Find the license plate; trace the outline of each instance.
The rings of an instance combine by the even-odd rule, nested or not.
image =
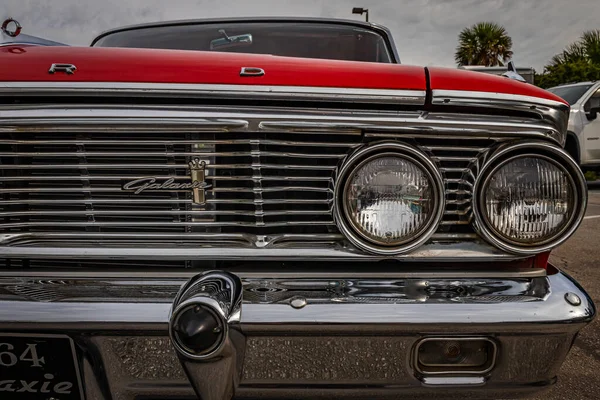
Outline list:
[[[42,335],[0,334],[0,400],[46,400],[50,399],[63,400],[84,400],[79,370],[74,344],[70,338],[62,335]]]

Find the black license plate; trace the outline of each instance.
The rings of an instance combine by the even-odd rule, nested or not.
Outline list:
[[[0,400],[47,400],[53,398],[59,400],[84,400],[77,358],[73,341],[68,337],[60,335],[40,335],[0,334]]]

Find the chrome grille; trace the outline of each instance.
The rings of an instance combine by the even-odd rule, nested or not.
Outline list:
[[[335,230],[331,212],[334,174],[338,165],[349,152],[360,145],[360,137],[348,135],[335,136],[267,133],[247,133],[225,134],[219,133],[119,134],[118,139],[109,133],[32,133],[7,134],[2,137],[0,199],[2,233],[77,231],[86,232],[150,232],[187,234],[197,232],[269,234],[280,233],[327,233]],[[208,180],[213,186],[207,193],[206,205],[193,204],[190,190],[174,191],[144,191],[138,194],[122,190],[125,183],[141,178],[174,179],[181,182],[190,181],[188,162],[193,158],[206,159]]]
[[[472,209],[473,190],[478,172],[483,160],[495,142],[491,140],[472,139],[468,140],[456,140],[444,138],[419,139],[419,147],[430,155],[431,159],[438,164],[445,183],[446,207],[441,225],[437,233],[437,238],[469,238],[475,236],[471,227],[471,223],[473,218]]]
[[[220,132],[123,133],[99,132],[30,132],[0,133],[0,234],[30,234],[35,235],[74,234],[85,233],[96,234],[107,242],[123,244],[168,235],[189,241],[210,239],[211,235],[222,239],[239,240],[239,234],[246,235],[246,243],[259,244],[261,237],[271,235],[303,235],[334,240],[338,232],[332,217],[333,189],[336,170],[347,155],[362,145],[365,139],[360,133]],[[474,237],[470,226],[472,189],[477,169],[477,162],[494,141],[474,138],[467,143],[437,137],[408,140],[430,154],[440,167],[446,182],[447,209],[436,239]],[[206,159],[208,180],[213,187],[207,194],[206,205],[193,204],[190,190],[174,191],[146,191],[136,194],[122,190],[123,184],[146,176],[183,182],[191,180],[188,164],[192,158]]]

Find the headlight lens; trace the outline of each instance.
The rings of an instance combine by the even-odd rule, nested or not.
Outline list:
[[[436,206],[434,184],[428,172],[411,160],[397,155],[387,155],[368,159],[357,166],[349,176],[345,188],[345,210],[347,218],[358,233],[366,239],[378,245],[387,246],[398,246],[412,239],[429,225],[435,213]]]
[[[502,239],[518,246],[539,246],[550,242],[558,237],[571,225],[577,205],[577,192],[573,179],[567,170],[546,156],[527,155],[510,159],[492,171],[482,191],[483,197],[482,211],[484,219],[492,230]]]

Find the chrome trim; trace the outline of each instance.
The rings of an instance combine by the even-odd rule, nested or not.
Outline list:
[[[142,83],[104,82],[0,82],[0,94],[14,95],[17,88],[20,96],[31,96],[48,95],[64,97],[92,93],[96,96],[127,97],[132,96],[150,97],[207,98],[258,99],[271,99],[313,101],[325,101],[371,103],[375,104],[388,103],[423,106],[425,102],[426,92],[418,90],[384,89],[290,86],[203,84]]]
[[[219,271],[208,271],[191,278],[186,284],[182,286],[174,299],[169,318],[169,335],[176,350],[187,359],[202,361],[216,358],[222,351],[227,340],[222,341],[208,353],[200,355],[196,354],[180,342],[174,330],[175,322],[183,310],[196,305],[202,305],[212,309],[222,320],[224,329],[223,336],[225,340],[228,334],[227,328],[229,323],[239,322],[242,302],[242,282],[236,275]]]
[[[559,163],[550,157],[537,153],[520,153],[515,155],[510,156],[491,168],[487,174],[481,188],[482,192],[486,191],[488,187],[490,179],[496,174],[499,169],[508,164],[522,158],[534,158],[544,160],[566,174],[568,181],[572,188],[574,196],[573,203],[575,210],[579,208],[581,193],[578,193],[576,184],[570,172]],[[485,201],[482,193],[479,200],[481,207],[481,214],[482,218],[485,222],[485,226],[490,228],[494,232],[496,237],[503,238],[504,241],[517,247],[538,247],[548,245],[554,241],[557,237],[561,237],[564,233],[572,224],[574,220],[577,216],[577,212],[572,212],[565,224],[558,232],[549,239],[540,240],[538,244],[530,246],[526,243],[519,242],[503,235],[495,229],[490,222],[486,211],[483,205]]]
[[[563,149],[547,143],[539,142],[518,142],[501,146],[485,163],[475,184],[474,190],[475,198],[479,200],[472,202],[474,217],[475,215],[474,227],[483,238],[501,250],[520,255],[532,255],[551,250],[563,243],[575,232],[583,220],[587,206],[587,186],[585,178],[581,170],[574,160]],[[511,242],[497,234],[492,227],[488,226],[486,219],[483,215],[482,203],[485,197],[481,192],[485,189],[488,180],[497,169],[506,163],[517,157],[529,156],[540,156],[551,161],[558,166],[566,171],[573,182],[576,195],[575,204],[576,209],[567,225],[553,239],[544,241],[542,244],[533,246],[519,245],[515,242]],[[557,156],[568,168],[547,157],[544,157],[544,153]],[[516,155],[510,158],[511,153]]]
[[[13,164],[11,165],[3,165],[1,169],[32,169],[30,170],[54,168],[55,169],[108,169],[112,170],[117,169],[135,169],[162,168],[169,168],[184,169],[189,166],[186,164],[79,164],[75,165],[63,164],[36,165],[26,164]],[[257,163],[253,164],[227,164],[211,165],[209,169],[223,169],[250,168],[254,167],[266,169],[288,169],[319,170],[326,169],[333,170],[337,168],[335,166],[301,165],[264,164]],[[116,191],[120,190],[117,187]],[[202,153],[196,153],[200,155]]]
[[[251,247],[254,246],[262,248],[276,246],[282,243],[291,242],[332,242],[342,240],[343,236],[337,233],[317,235],[313,234],[285,234],[273,235],[259,238],[255,235],[240,233],[157,233],[140,233],[135,235],[138,240],[151,242],[154,241],[162,243],[187,239],[192,240],[218,241],[222,242],[227,241],[237,241]],[[30,232],[19,234],[8,234],[0,235],[0,242],[9,245],[30,245],[39,241],[52,242],[61,244],[65,242],[73,243],[78,240],[89,240],[94,241],[103,240],[116,240],[121,239],[132,241],[131,236],[127,233],[94,233],[88,232],[66,233],[62,232],[48,233],[38,232],[34,233]]]
[[[570,108],[567,104],[557,101],[532,96],[498,93],[493,93],[482,91],[437,90],[436,90],[432,90],[432,105],[442,106],[477,107],[490,108],[528,113],[533,113],[539,115],[540,119],[548,121],[553,125],[556,131],[553,136],[558,143],[563,147],[566,140],[566,134]]]
[[[211,241],[209,240],[192,247],[163,247],[165,242],[169,242],[168,236],[155,244],[148,242],[137,244],[131,239],[127,240],[128,247],[93,246],[85,242],[78,247],[77,236],[73,236],[68,242],[59,239],[35,241],[36,233],[25,236],[32,242],[19,245],[19,235],[0,235],[0,242],[7,244],[2,247],[2,257],[7,259],[22,258],[60,259],[67,255],[72,258],[85,259],[105,258],[127,260],[142,260],[146,259],[161,260],[236,260],[240,261],[255,260],[291,261],[300,259],[304,261],[376,261],[393,258],[402,261],[439,262],[455,262],[458,258],[463,262],[488,261],[508,261],[526,258],[522,255],[507,254],[486,243],[472,242],[438,243],[427,243],[409,253],[390,256],[365,254],[351,247],[323,238],[324,243],[311,243],[308,247],[306,241],[276,244],[272,244],[268,237],[240,247],[238,242]],[[317,235],[315,241],[319,241]]]
[[[474,395],[472,383],[482,383],[481,395],[507,398],[551,384],[578,331],[593,319],[596,309],[587,294],[569,277],[550,268],[550,276],[511,278],[467,278],[463,277],[398,279],[391,276],[371,277],[335,277],[317,276],[274,278],[267,272],[255,278],[242,278],[243,298],[239,323],[233,320],[229,327],[229,342],[220,357],[205,363],[183,358],[178,361],[168,336],[169,313],[184,277],[155,275],[102,278],[89,274],[85,277],[64,274],[25,277],[17,270],[0,278],[0,332],[68,332],[78,345],[87,399],[101,399],[107,393],[124,400],[146,397],[193,397],[192,384],[201,398],[220,399],[234,391],[236,398],[310,398],[322,396],[325,390],[334,398],[358,397],[363,398],[434,397],[441,392],[430,385],[453,385],[443,389],[445,397],[452,390],[449,398],[464,398],[465,392]],[[487,383],[448,378],[421,377],[411,368],[410,359],[415,344],[422,338],[424,332],[441,336],[458,337],[493,336],[502,350]],[[572,293],[582,300],[582,305],[574,306],[565,301],[564,293]],[[217,292],[200,286],[200,295],[209,294],[208,299]],[[224,305],[234,304],[223,296]],[[519,384],[515,384],[514,375],[519,376]],[[303,307],[295,308],[303,298]]]
[[[150,282],[163,280],[172,281],[174,285],[182,285],[189,279],[197,275],[197,271],[165,270],[158,272],[120,268],[116,270],[104,269],[94,269],[76,270],[64,268],[60,260],[55,260],[56,269],[50,271],[42,269],[31,269],[21,270],[18,275],[22,283],[29,282],[35,282],[41,284],[40,280],[63,281],[73,279],[79,281],[92,281],[96,280],[105,284],[123,279],[128,280],[142,281],[146,280]],[[513,266],[483,269],[453,269],[446,267],[441,269],[433,268],[404,268],[396,270],[383,272],[373,269],[369,272],[359,271],[352,271],[351,276],[355,279],[470,279],[499,279],[503,278],[512,279],[528,279],[547,276],[547,270],[542,268],[517,268]],[[235,272],[241,280],[263,279],[267,275],[273,280],[281,279],[285,280],[308,279],[326,280],[337,279],[348,279],[350,272],[308,271],[297,269],[293,271],[278,270],[265,273],[255,269],[250,269]],[[0,270],[0,278],[16,279],[14,271],[5,270]]]
[[[195,391],[199,398],[209,400],[221,400],[233,397],[234,391],[239,382],[235,376],[239,371],[237,353],[243,354],[245,341],[242,335],[230,330],[230,324],[239,324],[242,305],[242,282],[236,275],[221,271],[210,271],[198,275],[190,279],[179,291],[172,304],[169,321],[169,337],[178,354],[181,363]],[[220,337],[213,343],[206,354],[197,354],[180,342],[180,334],[175,331],[181,313],[185,311],[196,307],[211,310],[215,317],[219,319]],[[193,321],[188,321],[189,329],[195,331],[202,328],[203,322],[195,313]]]
[[[416,371],[425,376],[433,376],[452,375],[456,376],[467,375],[477,375],[484,376],[494,369],[495,366],[498,349],[496,342],[488,337],[455,337],[433,336],[426,336],[415,345],[413,353],[413,364]],[[493,351],[489,367],[483,370],[460,370],[433,372],[431,371],[427,372],[420,369],[419,356],[419,352],[421,345],[430,341],[454,341],[458,342],[465,341],[486,341],[492,345]],[[461,365],[457,364],[455,366],[459,367]]]
[[[538,324],[564,325],[566,330],[577,329],[577,324],[589,322],[595,314],[595,307],[589,296],[567,275],[553,270],[553,274],[541,277],[521,278],[466,278],[458,277],[423,279],[419,278],[309,278],[270,278],[268,271],[259,278],[242,278],[243,300],[239,321],[247,332],[256,329],[256,324],[268,324],[273,331],[284,327],[276,324],[371,324],[378,325],[401,324],[406,331],[421,332],[422,323],[436,325],[438,333],[458,331],[461,324],[463,330],[490,332],[490,324],[512,324],[521,324],[539,330]],[[53,277],[40,275],[27,278],[16,272],[5,271],[0,286],[0,330],[18,324],[35,324],[36,329],[57,327],[64,330],[64,324],[73,324],[72,329],[89,331],[102,327],[109,330],[116,323],[124,330],[151,330],[167,333],[170,309],[177,292],[185,280],[180,277],[148,277],[96,278],[89,275],[84,278],[68,278],[69,271]],[[576,294],[583,302],[578,306],[572,306],[565,299],[566,292]],[[304,297],[308,304],[300,309],[294,309],[289,302],[298,297]]]
[[[445,206],[444,183],[438,169],[431,159],[416,148],[400,142],[384,142],[365,146],[354,153],[342,166],[338,175],[335,186],[334,218],[340,231],[344,234],[349,241],[359,248],[372,254],[387,255],[396,255],[414,250],[429,240],[437,229],[444,214]],[[361,235],[356,228],[347,212],[346,201],[347,181],[354,171],[366,162],[374,158],[387,156],[392,155],[411,160],[429,175],[432,185],[432,192],[435,196],[434,200],[433,213],[428,222],[412,238],[408,239],[397,245],[384,247]]]
[[[63,72],[67,74],[67,75],[71,75],[75,73],[77,71],[77,67],[75,65],[71,64],[57,63],[52,63],[48,71],[49,74],[54,74],[57,72]]]
[[[260,77],[265,75],[265,71],[261,68],[253,67],[242,67],[240,74],[240,76],[245,77]]]
[[[190,162],[198,162],[198,165],[187,165],[192,169],[201,169],[201,161],[197,156],[207,157],[216,156],[239,157],[248,157],[249,152],[221,152],[217,153],[209,152],[145,152],[103,152],[88,151],[84,152],[78,152],[76,156],[85,157],[97,156],[104,157],[135,157],[158,156],[174,157],[175,156],[184,156],[197,157]],[[334,154],[304,153],[261,151],[261,156],[271,156],[295,158],[345,158],[347,153]],[[40,153],[16,152],[0,153],[0,157],[30,157]],[[58,158],[71,156],[75,153],[69,152],[44,152],[44,157],[58,157]],[[218,165],[211,165],[205,164],[204,168],[211,168],[218,167]],[[195,143],[202,142],[202,144],[206,144],[204,140],[199,139]],[[253,142],[262,144],[262,140],[258,139]],[[76,139],[71,142],[80,144]],[[21,144],[27,144],[27,141],[21,141]],[[238,143],[238,141],[232,140],[231,143]],[[356,147],[355,143],[349,147]],[[333,143],[323,143],[330,145]],[[340,143],[339,147],[343,147]],[[299,142],[298,145],[303,145]],[[462,160],[463,158],[457,158]]]
[[[141,227],[162,226],[166,227],[207,226],[238,226],[257,227],[255,226],[268,227],[303,226],[333,224],[333,220],[317,221],[304,221],[286,221],[270,223],[258,224],[254,222],[221,222],[213,221],[203,222],[199,221],[183,222],[157,222],[153,221],[133,222],[128,222],[125,224],[122,222],[69,222],[61,222],[61,226],[82,227],[88,226],[109,227],[116,227],[126,225],[132,227]],[[3,224],[2,227],[6,228],[29,227],[40,227],[55,226],[57,222],[23,222],[21,223],[11,223]]]
[[[117,216],[123,216],[130,215],[134,216],[153,215],[178,215],[191,216],[212,215],[219,216],[226,215],[249,216],[255,216],[257,212],[231,211],[209,211],[205,210],[185,211],[177,211],[169,210],[165,211],[137,210],[126,211],[122,210],[114,211],[61,211],[56,211],[10,212],[8,213],[0,212],[0,217],[17,216],[37,216],[41,215],[54,216],[79,216],[92,215],[104,216],[108,215]],[[330,211],[297,210],[295,211],[291,210],[289,211],[263,211],[260,215],[269,216],[292,215],[331,215]],[[90,226],[95,225],[103,226],[103,223],[91,223]],[[16,226],[16,224],[4,224],[1,226]],[[193,204],[204,204],[204,202],[201,203],[193,200]],[[78,226],[73,224],[68,224],[72,226]],[[134,222],[131,226],[136,226]],[[282,188],[278,190],[286,190]],[[269,226],[267,224],[261,226]],[[305,189],[310,191],[310,188]],[[286,225],[291,223],[285,223]]]
[[[432,90],[433,99],[431,103],[436,104],[472,105],[481,102],[483,106],[503,106],[509,104],[520,103],[534,105],[541,105],[561,109],[567,105],[563,102],[531,96],[505,93],[478,91],[444,90]]]
[[[442,387],[457,386],[482,386],[486,383],[486,379],[483,377],[472,376],[470,377],[443,377],[436,376],[432,377],[423,377],[422,380],[424,386],[431,386],[433,387],[438,386]],[[485,390],[486,394],[489,394],[489,390]]]
[[[70,104],[66,105],[31,105],[0,105],[0,132],[22,132],[27,127],[34,127],[39,132],[67,132],[80,131],[93,132],[110,130],[116,132],[152,132],[168,130],[175,132],[236,132],[273,131],[291,133],[320,133],[354,135],[370,138],[431,137],[435,135],[458,139],[479,138],[498,140],[516,139],[526,137],[555,141],[560,144],[560,138],[565,135],[548,121],[531,118],[523,118],[489,115],[435,113],[419,111],[357,111],[329,110],[325,113],[287,108],[265,108],[239,107],[234,111],[223,111],[223,107],[191,106],[136,106],[130,109],[123,106],[111,106]],[[18,85],[11,86],[12,82],[0,82],[0,92],[5,91],[13,96],[15,90],[21,90]],[[215,144],[228,140],[225,134],[223,139],[210,143]]]
[[[97,204],[124,203],[138,203],[142,204],[163,203],[172,203],[173,201],[169,199],[134,199],[112,198],[104,198],[96,200],[79,200],[75,199],[69,200],[58,200],[54,199],[42,200],[16,200],[0,201],[0,205],[5,204],[85,204],[93,202]],[[291,203],[306,204],[328,204],[332,202],[332,199],[327,200],[309,199],[279,199],[275,200],[262,200],[263,204]],[[231,199],[210,199],[205,202],[211,204],[226,203],[249,204],[254,204],[255,200]],[[191,204],[193,199],[182,199],[177,203],[187,204]],[[7,178],[0,178],[0,181],[15,181],[19,179]],[[270,177],[263,177],[262,181],[278,180]],[[238,177],[231,177],[237,180],[254,180],[254,178],[245,179]],[[222,180],[212,176],[211,180]],[[304,178],[299,180],[308,180],[308,178]],[[224,180],[226,177],[218,177]],[[98,179],[103,179],[103,177],[98,177]],[[41,182],[46,179],[40,179]],[[89,180],[93,180],[91,176]],[[317,181],[320,179],[313,179]],[[295,179],[289,179],[293,181]]]
[[[25,42],[13,41],[15,42],[10,42],[0,43],[0,48],[3,47],[15,47],[15,49],[11,49],[11,51],[13,51],[24,52],[25,50],[17,47],[22,46],[54,46],[53,44],[37,43],[33,41],[31,42]]]
[[[517,72],[517,69],[515,65],[514,61],[511,60],[507,65],[507,72],[506,72],[501,75],[510,79],[516,80],[520,82],[527,83],[527,80]]]
[[[261,177],[245,175],[240,175],[236,176],[212,176],[209,178],[213,181],[238,180],[244,180],[253,181],[257,180],[268,181],[310,181],[308,180],[328,182],[331,181],[331,177],[290,176],[286,177],[268,176],[261,176]],[[133,175],[128,176],[124,175],[105,175],[83,176],[69,176],[49,175],[36,177],[30,181],[52,181],[58,179],[65,181],[96,180],[118,180],[135,178],[148,179]],[[162,179],[185,180],[190,178],[182,176],[156,175],[151,178]],[[0,177],[0,181],[17,181],[23,178],[13,177]],[[149,203],[161,201],[165,199],[146,199]],[[14,201],[0,201],[0,204],[8,204],[15,203]],[[185,203],[189,201],[183,198],[181,202]],[[36,203],[36,200],[30,200],[26,202]],[[114,199],[114,201],[125,200],[123,199]],[[84,202],[90,202],[90,200],[81,200]],[[66,204],[71,202],[65,199]],[[99,199],[100,203],[105,199]],[[50,198],[49,202],[55,201]],[[79,202],[74,200],[75,203]],[[135,199],[130,199],[134,201]]]
[[[302,187],[296,183],[316,170],[330,170],[331,175],[315,177],[311,198],[301,199],[246,198],[242,199],[206,199],[210,208],[220,204],[255,205],[254,216],[259,223],[264,223],[266,206],[280,203],[317,205],[321,213],[331,209],[333,198],[326,182],[333,182],[338,165],[317,166],[312,163],[266,163],[255,155],[256,139],[230,137],[229,132],[280,132],[303,136],[293,140],[261,139],[260,144],[282,146],[305,146],[317,161],[327,152],[341,160],[344,151],[349,152],[376,138],[392,140],[409,138],[424,142],[422,149],[442,165],[439,169],[457,189],[446,190],[446,204],[456,206],[456,211],[445,213],[441,231],[432,236],[433,240],[477,240],[473,232],[462,232],[462,236],[443,230],[452,225],[469,225],[471,221],[469,206],[473,183],[480,167],[474,160],[485,159],[490,148],[467,145],[465,157],[434,153],[446,147],[436,142],[426,142],[436,135],[442,140],[465,139],[485,139],[488,143],[501,142],[518,137],[553,139],[555,129],[546,121],[525,118],[404,111],[383,111],[303,110],[273,107],[269,108],[243,107],[224,112],[223,107],[189,106],[137,106],[132,109],[119,106],[69,105],[0,105],[0,131],[17,135],[0,140],[0,144],[43,146],[51,143],[82,146],[82,151],[72,154],[82,161],[69,165],[53,163],[68,153],[56,151],[42,164],[22,163],[3,166],[8,176],[0,178],[0,186],[5,182],[18,182],[13,173],[18,169],[35,171],[36,176],[29,189],[40,195],[58,193],[56,188],[49,187],[53,174],[36,173],[50,169],[71,170],[61,191],[80,192],[84,185],[89,198],[77,198],[65,195],[69,204],[83,206],[96,204],[121,206],[125,204],[114,189],[119,180],[111,178],[99,187],[95,169],[127,170],[119,175],[126,181],[156,174],[146,169],[188,169],[187,159],[174,163],[155,163],[144,160],[134,164],[114,164],[98,162],[86,163],[85,157],[111,153],[102,149],[86,152],[84,146],[93,143],[108,145],[112,142],[105,137],[97,142],[85,137],[68,140],[19,140],[19,134],[31,129],[37,132],[114,132],[139,133],[172,132],[189,133],[208,132],[218,134],[215,138],[202,142],[207,145],[228,144],[252,146],[252,162],[220,164],[209,167],[217,169],[247,168],[253,171],[235,179],[255,182],[278,181],[270,171],[277,169],[297,170],[294,178],[280,180],[278,187]],[[57,248],[67,249],[82,245],[79,256],[111,254],[116,257],[132,258],[124,248],[111,250],[82,240],[90,237],[87,233],[74,237],[24,233],[0,235],[0,243],[12,248],[6,252],[8,258],[34,255],[34,248],[55,258]],[[238,240],[228,235],[229,245],[243,246],[242,253],[246,256],[278,260],[282,255],[279,248],[301,248],[302,242],[282,241],[276,237],[244,236]],[[324,234],[311,240],[311,246],[317,241],[314,257],[328,259],[337,254],[344,259],[356,259],[357,251],[342,240]],[[518,259],[513,255],[501,255],[483,243],[466,242],[463,253],[453,246],[447,247],[448,254],[463,255],[470,259]],[[214,246],[212,250],[204,246],[181,253],[181,257],[199,257],[224,256],[218,250],[230,247],[215,235],[207,240]],[[132,254],[145,257],[155,257],[154,243],[143,244],[140,239],[151,237],[141,233],[128,238]],[[208,226],[197,218],[204,215],[202,210],[183,210],[177,229]],[[409,260],[440,259],[451,260],[438,250],[437,244],[432,244],[422,251],[396,258]],[[53,206],[59,204],[47,196],[23,200],[19,197],[0,201],[0,205],[34,204],[38,206]],[[171,136],[166,141],[150,140],[145,144],[167,146],[198,144],[196,140],[183,137],[178,141]],[[166,208],[166,200],[153,198],[143,201],[132,198],[131,203]],[[268,153],[293,157],[301,153],[291,148]],[[113,241],[102,246],[116,245],[122,238],[106,235],[93,238]],[[96,226],[116,227],[119,223],[117,219],[95,222]],[[320,142],[324,134],[345,136],[340,141]],[[334,225],[334,220],[321,217],[322,221],[304,222],[305,226],[324,224]],[[177,205],[182,208],[191,206],[191,200],[179,195]],[[0,192],[13,195],[16,186],[12,183],[1,187]],[[209,175],[213,182],[231,180],[235,177]],[[87,221],[72,220],[64,224],[80,227],[88,225]],[[161,240],[173,244],[180,241],[167,233]],[[229,222],[229,226],[256,227],[255,223],[237,224]],[[129,139],[120,142],[130,146],[140,142]],[[79,210],[77,216],[83,220],[88,210]],[[14,220],[18,227],[36,226]],[[459,152],[457,146],[450,143],[448,151]],[[149,226],[138,219],[136,225],[144,229]],[[458,167],[449,159],[464,162],[465,166]],[[121,149],[120,155],[138,157]],[[24,156],[36,154],[28,150],[19,152]],[[164,219],[159,227],[173,226]],[[52,248],[43,250],[43,239]],[[77,178],[77,171],[90,171]],[[37,219],[37,226],[44,226],[45,221]],[[243,193],[252,193],[255,188],[246,188]],[[181,182],[179,171],[174,176],[177,182]],[[166,150],[166,154],[177,155],[176,151]],[[280,223],[265,226],[290,226]],[[143,256],[142,246],[149,246]],[[175,215],[167,211],[162,217]],[[275,190],[263,185],[262,190]],[[314,254],[301,254],[312,259]],[[103,215],[110,216],[110,211],[105,210]],[[60,243],[68,237],[69,244]],[[11,247],[24,246],[20,251]],[[307,214],[299,213],[296,220]],[[170,171],[161,171],[166,177]]]

